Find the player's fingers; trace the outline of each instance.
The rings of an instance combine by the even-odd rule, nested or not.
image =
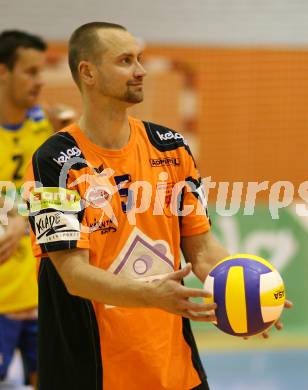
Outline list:
[[[9,259],[10,255],[11,256],[13,252],[13,248],[9,246],[4,246],[6,247],[2,247],[0,253],[0,262],[3,262]]]
[[[293,302],[289,300],[285,300],[284,305],[285,308],[289,308],[288,309],[293,307]]]
[[[9,232],[5,232],[2,236],[1,234],[0,241],[0,248],[6,243],[11,240],[11,238],[12,234]]]
[[[214,310],[217,308],[217,304],[215,303],[209,304],[193,302],[189,301],[185,301],[185,302],[183,305],[185,309],[197,312],[204,312],[212,310]]]
[[[16,246],[12,240],[8,240],[8,241],[2,244],[0,248],[0,257],[1,257],[6,254],[9,253],[13,252],[15,250]]]
[[[194,321],[209,322],[216,322],[217,320],[216,316],[211,314],[203,313],[197,313],[193,311],[188,310],[185,314],[184,316]]]
[[[1,235],[0,242],[0,247],[6,244],[8,244],[10,245],[15,242],[15,237],[13,232],[9,232],[7,231],[2,237]]]
[[[275,323],[276,330],[277,329],[278,330],[282,330],[283,329],[283,325],[282,322],[278,321]]]
[[[262,333],[262,337],[265,339],[268,339],[269,337],[269,335],[267,331],[266,331]]]
[[[37,308],[32,309],[15,312],[13,312],[6,315],[7,318],[14,320],[30,320],[37,319],[38,315],[38,311]]]
[[[192,268],[191,263],[188,263],[183,269],[173,272],[169,274],[164,278],[167,280],[172,280],[180,282],[183,278],[189,274]]]
[[[9,240],[6,240],[5,243],[4,241],[0,247],[0,253],[6,251],[11,245],[11,240],[7,239]]]
[[[11,252],[8,251],[3,253],[0,256],[0,264],[5,263],[11,256]]]
[[[212,297],[212,294],[209,292],[203,289],[193,288],[188,288],[183,286],[181,290],[181,295],[184,297],[196,297],[207,298]]]
[[[7,318],[11,320],[26,320],[28,319],[27,316],[23,316],[22,314],[18,313],[13,313],[11,314],[7,314],[6,317]]]

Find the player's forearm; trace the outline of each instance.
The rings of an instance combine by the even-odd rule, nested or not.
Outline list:
[[[214,237],[211,232],[191,237],[182,237],[181,243],[181,247],[186,261],[192,263],[192,267],[193,271],[198,278],[199,278],[203,283],[211,268],[218,262],[229,255],[229,253]]]
[[[72,276],[70,284],[71,293],[74,295],[82,296],[88,299],[110,305],[128,307],[143,307],[147,306],[146,292],[148,287],[147,283],[139,282],[114,275],[91,265],[83,265],[76,268]]]
[[[118,276],[91,265],[87,262],[83,260],[79,261],[77,257],[79,253],[72,254],[71,251],[63,251],[61,254],[53,253],[51,257],[56,268],[66,286],[67,290],[73,295],[79,296],[91,300],[110,305],[128,307],[144,307],[149,305],[149,297],[151,289],[147,283],[135,281]]]
[[[199,253],[193,265],[193,271],[199,279],[200,279],[203,283],[211,268],[221,260],[229,255],[228,251],[224,250],[226,249],[219,245],[214,245],[209,248],[203,252]]]

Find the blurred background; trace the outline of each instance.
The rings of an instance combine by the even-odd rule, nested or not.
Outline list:
[[[288,296],[295,304],[294,309],[283,314],[284,330],[280,333],[272,331],[269,341],[256,337],[246,341],[225,335],[209,325],[194,324],[194,329],[212,390],[274,390],[305,389],[308,382],[308,311],[307,307],[308,253],[308,217],[297,215],[296,204],[305,203],[298,193],[301,184],[307,180],[308,162],[308,2],[304,0],[160,0],[132,0],[125,2],[118,0],[35,1],[0,0],[0,29],[24,29],[42,36],[49,42],[48,67],[45,73],[46,84],[42,94],[42,102],[46,106],[61,102],[80,112],[79,94],[70,76],[67,64],[67,41],[73,29],[86,22],[97,20],[122,24],[142,41],[146,47],[145,64],[148,74],[145,80],[145,101],[131,111],[139,118],[163,124],[180,132],[186,137],[194,153],[201,175],[218,184],[209,193],[209,206],[214,232],[232,253],[241,252],[255,253],[268,259],[280,270],[285,282]],[[267,182],[267,188],[257,195],[256,206],[252,215],[243,215],[248,182]],[[239,209],[232,209],[231,194],[235,182],[243,182],[243,190]],[[269,200],[273,198],[275,190],[282,205],[275,220],[269,209]],[[218,194],[226,198],[226,202],[217,203]],[[279,181],[287,182],[288,198],[283,186]],[[189,284],[198,285],[197,281],[191,277]],[[17,373],[14,365],[11,376]],[[229,182],[229,189],[225,186],[222,182]]]

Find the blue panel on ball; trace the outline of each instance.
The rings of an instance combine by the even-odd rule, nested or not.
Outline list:
[[[247,313],[248,327],[248,333],[252,335],[260,332],[260,329],[262,329],[264,324],[262,318],[260,299],[260,272],[245,268],[244,269],[245,288],[246,300]]]
[[[215,273],[214,286],[214,301],[217,305],[217,309],[215,311],[217,319],[217,324],[218,328],[225,332],[230,334],[235,336],[235,334],[229,323],[227,313],[226,311],[225,298],[226,285],[229,269],[225,268],[226,269],[221,269],[221,272]]]
[[[271,269],[262,263],[257,261],[253,259],[241,258],[236,258],[238,259],[233,259],[227,260],[216,266],[210,273],[210,275],[214,277],[224,269],[229,270],[230,267],[235,266],[241,266],[246,267],[250,265],[260,273],[258,274],[265,274],[272,271]]]

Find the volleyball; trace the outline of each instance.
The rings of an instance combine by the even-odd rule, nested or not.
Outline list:
[[[274,324],[280,316],[284,306],[285,296],[285,290],[283,281],[279,273],[269,262],[258,256],[246,254],[239,254],[225,258],[222,260],[211,269],[204,283],[204,288],[212,294],[212,298],[205,298],[206,303],[211,303],[215,302],[217,306],[215,313],[217,320],[216,326],[222,331],[231,335],[244,337],[258,334],[263,332]]]

